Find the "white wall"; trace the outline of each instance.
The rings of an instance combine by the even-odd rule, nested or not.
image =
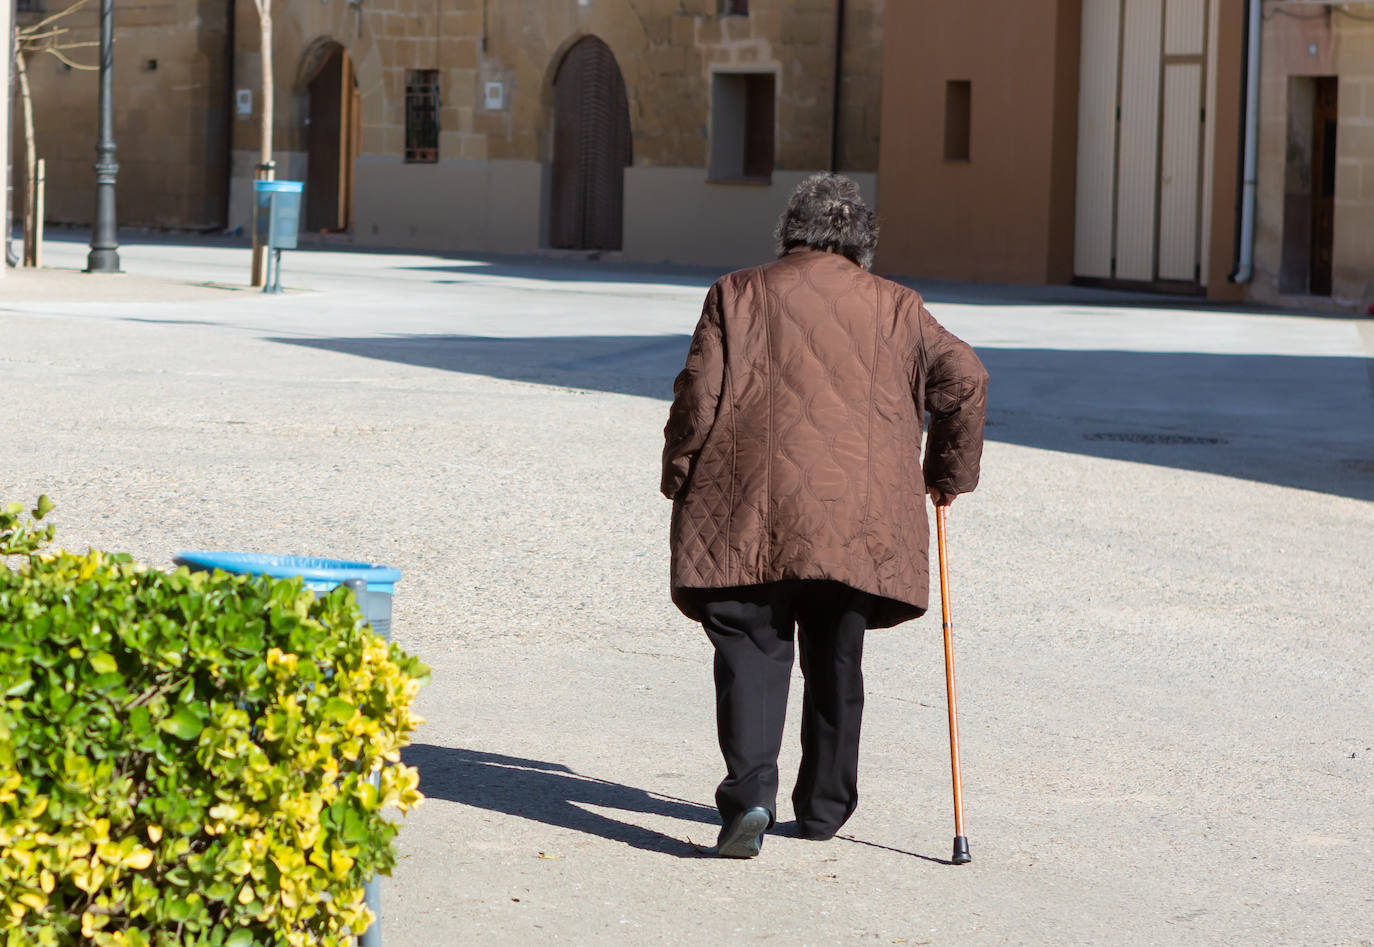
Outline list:
[[[549,169],[545,163],[519,160],[451,160],[430,164],[407,163],[398,157],[363,154],[356,161],[351,243],[425,250],[531,254],[547,246]],[[733,267],[754,265],[774,258],[773,230],[794,188],[813,172],[776,171],[770,184],[708,184],[706,168],[630,168],[625,171],[623,259],[634,261],[687,263]],[[230,202],[230,227],[250,228],[252,172],[257,153],[236,151]],[[300,152],[278,152],[278,180],[305,180],[306,155]],[[866,203],[876,208],[877,174],[854,173]]]
[[[639,261],[665,261],[737,267],[757,265],[775,258],[773,231],[794,188],[814,171],[774,171],[770,185],[708,183],[706,169],[632,167],[625,170],[624,258]],[[877,175],[872,173],[846,173],[859,184],[865,202],[876,209]]]
[[[363,154],[356,159],[351,243],[416,249],[514,253],[536,251],[545,241],[547,227],[543,210],[549,179],[545,166],[535,161],[443,161],[433,164],[408,164],[398,157]],[[236,151],[230,189],[229,228],[251,229],[252,178],[257,152]],[[308,189],[308,155],[304,152],[277,152],[277,180],[303,181]]]
[[[434,164],[406,163],[397,156],[360,155],[356,163],[353,237],[356,243],[425,249],[512,253],[537,251],[547,228],[543,219],[548,176],[542,162],[518,160],[442,160]]]

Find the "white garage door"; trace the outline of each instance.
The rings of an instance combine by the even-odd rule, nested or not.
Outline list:
[[[1080,277],[1138,283],[1201,283],[1203,266],[1206,127],[1207,64],[1210,0],[1083,0],[1076,205],[1075,274]]]

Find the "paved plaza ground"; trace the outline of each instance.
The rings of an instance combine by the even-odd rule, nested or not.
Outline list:
[[[60,233],[46,248],[49,270],[0,278],[0,500],[52,495],[62,545],[124,550],[161,567],[180,549],[221,549],[362,559],[400,567],[393,635],[435,670],[419,706],[427,721],[407,753],[429,798],[400,833],[401,863],[382,889],[386,947],[489,944],[1374,944],[1374,323],[1362,320],[1211,308],[1192,301],[1065,288],[1025,289],[918,283],[937,318],[976,347],[993,377],[983,485],[952,508],[950,543],[966,821],[973,864],[946,865],[953,833],[939,615],[868,636],[860,808],[840,838],[824,844],[788,837],[790,776],[798,762],[795,710],[784,750],[780,829],[748,863],[698,857],[718,829],[711,795],[723,769],[715,746],[709,643],[667,600],[668,504],[656,492],[667,400],[713,271],[529,258],[451,257],[319,247],[286,254],[282,296],[247,290],[248,251],[227,241],[143,239],[120,249],[127,276],[80,275],[86,245]]]

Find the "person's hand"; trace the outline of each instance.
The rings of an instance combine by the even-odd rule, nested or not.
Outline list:
[[[937,506],[949,507],[954,501],[956,494],[952,494],[946,493],[934,487],[928,488],[928,494],[932,502]]]

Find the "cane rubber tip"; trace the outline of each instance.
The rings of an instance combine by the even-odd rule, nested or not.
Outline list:
[[[971,860],[967,838],[963,836],[955,836],[953,846],[953,853],[951,859],[952,863],[956,865],[968,864]]]

